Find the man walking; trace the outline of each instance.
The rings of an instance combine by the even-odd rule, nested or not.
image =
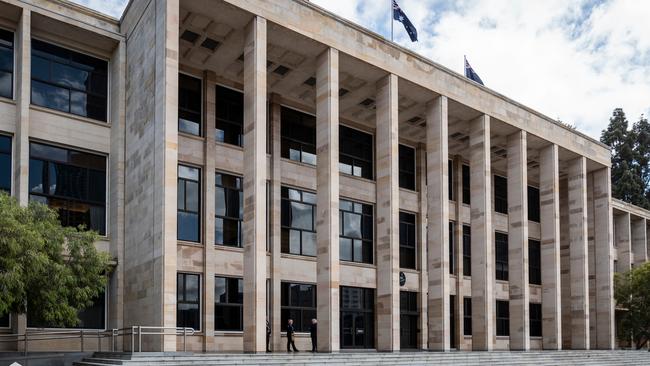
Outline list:
[[[316,320],[315,318],[311,320],[311,325],[310,330],[312,346],[312,352],[316,352],[317,348],[317,318]]]
[[[271,329],[268,319],[266,321],[266,352],[271,352],[269,345],[270,345]]]
[[[294,341],[295,331],[293,324],[293,320],[289,318],[287,328],[287,351],[291,353],[291,347],[293,347],[293,351],[295,352],[299,352],[295,345]]]

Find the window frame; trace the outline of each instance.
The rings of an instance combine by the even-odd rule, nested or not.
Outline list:
[[[418,222],[418,218],[417,214],[411,212],[405,211],[399,211],[399,230],[402,231],[402,224],[406,225],[413,227],[414,239],[413,245],[407,245],[402,241],[402,237],[401,233],[398,233],[399,237],[399,241],[400,259],[399,268],[404,269],[418,270],[418,232],[417,228]],[[402,250],[406,250],[413,251],[413,267],[404,266],[402,261],[404,256],[401,255]],[[408,215],[413,217],[413,223],[406,221],[402,219],[403,215]]]
[[[280,118],[280,125],[281,155],[282,158],[298,163],[310,166],[317,167],[316,135],[316,115],[308,112],[285,105],[281,105]],[[305,154],[305,146],[312,147],[311,143],[298,140],[292,137],[285,136],[284,131],[285,131],[284,124],[285,119],[282,116],[282,112],[288,109],[292,113],[299,113],[314,119],[314,141],[313,148],[314,164],[308,162],[303,159],[303,155]],[[300,145],[300,160],[292,159],[289,151],[289,156],[284,156],[285,146],[290,150],[290,146],[285,145],[288,143],[294,143]],[[306,152],[310,155],[312,153]]]
[[[193,240],[182,238],[180,238],[179,230],[177,230],[177,240],[180,241],[194,243],[201,243],[202,241],[202,202],[202,168],[182,162],[177,163],[177,172],[181,166],[192,169],[196,169],[198,172],[198,179],[195,181],[188,178],[183,178],[177,173],[177,196],[179,193],[182,179],[183,183],[184,201],[184,207],[187,207],[187,195],[186,182],[196,182],[198,186],[197,191],[198,195],[197,202],[197,211],[195,212],[189,211],[182,209],[177,205],[177,227],[178,225],[178,214],[183,213],[196,214],[198,226],[197,229],[197,240]],[[178,203],[178,196],[177,200]]]
[[[398,180],[399,188],[415,191],[417,190],[417,148],[404,144],[399,144],[398,149],[398,170],[399,176]],[[406,157],[402,158],[402,151],[407,149],[413,151],[413,157],[412,161],[413,165],[413,170],[412,172],[408,170],[401,164],[402,160],[406,160]],[[412,187],[406,186],[406,182],[402,185],[402,177],[407,177],[403,179],[410,179],[411,174],[413,183]]]
[[[215,222],[215,245],[223,247],[243,248],[243,177],[218,171],[215,174],[215,216],[214,214]],[[237,217],[237,218],[225,215],[221,215],[217,214],[216,205],[217,194],[216,193],[218,189],[224,189],[224,197],[228,196],[226,192],[233,191],[239,192],[239,202],[242,202],[242,207],[238,207],[241,213],[241,217]],[[233,245],[224,243],[218,243],[217,240],[216,229],[217,225],[216,224],[217,220],[229,220],[238,222],[238,241],[237,245]],[[219,185],[216,180],[217,175],[232,177],[239,181],[239,189],[224,186],[223,184]],[[228,209],[226,206],[226,213],[227,215]],[[227,199],[224,205],[227,206]]]
[[[11,48],[4,46],[0,45],[0,47],[10,49],[12,56],[12,71],[0,69],[1,72],[11,73],[11,88],[9,97],[5,96],[0,96],[0,98],[5,98],[11,100],[15,100],[16,80],[15,74],[17,65],[16,56],[16,41],[17,39],[16,30],[12,30],[2,26],[0,26],[0,30],[2,30],[11,33],[13,37],[12,42]]]
[[[456,222],[452,220],[449,220],[448,228],[449,232],[448,234],[449,236],[448,240],[449,248],[449,275],[456,275],[456,267],[455,263],[456,255],[455,246],[455,239],[456,235],[455,234]]]
[[[188,327],[179,324],[179,320],[178,315],[179,310],[178,305],[182,303],[185,304],[198,304],[198,316],[199,314],[198,323],[199,327],[193,329],[200,332],[202,329],[203,314],[202,303],[203,300],[202,295],[202,288],[203,284],[202,279],[202,273],[186,272],[182,272],[177,272],[177,283],[176,287],[177,291],[176,300],[176,312],[177,316],[176,325],[178,327]],[[184,301],[180,301],[179,297],[178,288],[178,282],[181,275],[185,277],[190,276],[198,276],[197,298],[197,302]],[[183,298],[187,297],[186,296],[186,279],[183,283],[183,289],[184,291]]]
[[[212,290],[215,291],[214,298],[214,330],[217,332],[243,332],[244,323],[243,308],[243,298],[244,294],[243,287],[243,277],[220,275],[214,275],[215,283],[215,288]],[[217,307],[232,308],[239,308],[239,323],[242,328],[237,330],[233,329],[221,329],[217,328]],[[230,293],[229,288],[229,280],[237,280],[238,289],[237,290],[239,295],[239,284],[241,281],[242,289],[242,299],[241,303],[237,302],[232,302],[228,295]],[[216,292],[216,287],[217,279],[225,279],[227,302],[217,302],[218,298]]]
[[[529,327],[530,337],[541,338],[543,335],[543,322],[542,303],[538,303],[530,302],[529,305]],[[537,329],[540,331],[534,333],[533,330],[535,330]],[[540,315],[534,318],[533,315],[534,314]],[[533,311],[533,308],[536,308],[536,311]]]
[[[182,135],[197,137],[204,137],[204,111],[205,107],[204,104],[205,98],[204,94],[205,87],[203,78],[192,74],[188,72],[179,70],[178,95],[178,127],[178,133]],[[185,131],[181,131],[180,126],[180,114],[181,110],[180,101],[180,79],[181,75],[198,80],[200,85],[199,89],[200,97],[200,102],[199,121],[197,122],[199,130],[197,135]],[[191,111],[189,112],[196,113],[195,111]]]
[[[464,297],[463,300],[463,336],[472,336],[472,297]],[[469,323],[469,328],[468,326]]]
[[[353,127],[341,123],[339,126],[339,173],[348,176],[370,180],[375,180],[375,137],[372,133]],[[365,159],[345,153],[341,150],[343,145],[341,139],[345,139],[343,131],[345,129],[351,130],[358,134],[368,135],[370,139],[371,151],[372,149],[370,161]],[[354,168],[358,166],[355,163],[359,161],[370,165],[370,172],[369,176],[363,176],[363,172],[359,175],[354,174]],[[352,174],[341,171],[341,157],[345,157],[352,160],[352,164],[350,164],[352,168]]]
[[[315,315],[314,318],[317,318],[317,307],[318,303],[317,294],[317,283],[312,283],[289,281],[281,281],[281,300],[280,305],[281,319],[283,311],[298,311],[300,314],[300,319],[298,323],[296,319],[290,318],[294,320],[294,325],[296,333],[309,333],[309,328],[312,324],[303,324],[305,312],[313,311]],[[291,286],[311,286],[313,295],[311,300],[313,303],[314,307],[306,306],[297,306],[291,305],[292,300],[291,291]],[[289,298],[283,300],[282,296],[285,292],[284,286],[288,287],[286,292]],[[285,322],[282,322],[284,329]],[[286,329],[282,332],[286,334]]]
[[[529,185],[527,187],[528,215],[528,220],[535,222],[540,223],[541,219],[541,205],[540,188]],[[538,197],[536,201],[530,198],[534,196]],[[531,204],[531,203],[535,202],[535,205]]]
[[[60,327],[44,326],[46,327],[31,326],[27,325],[29,321],[27,319],[26,325],[26,329],[58,330],[97,330],[104,331],[109,329],[108,325],[109,313],[109,288],[108,283],[104,289],[103,296],[104,294],[103,318],[104,328],[70,327]],[[11,329],[11,320],[12,314],[9,314],[9,327],[0,327],[0,329]],[[83,311],[87,309],[82,310]]]
[[[225,144],[229,146],[237,146],[243,148],[244,140],[244,131],[243,110],[242,111],[242,121],[240,125],[240,144],[234,144],[224,141],[219,140],[216,135],[218,130],[220,130],[217,125],[222,122],[231,126],[235,126],[237,124],[233,121],[229,120],[218,117],[219,99],[219,88],[226,89],[241,94],[243,99],[243,91],[233,87],[218,83],[214,84],[215,90],[215,108],[218,110],[215,114],[215,134],[214,138],[217,144]],[[242,103],[242,108],[244,110],[243,101]]]
[[[374,206],[371,204],[360,202],[343,198],[339,199],[339,247],[340,245],[340,239],[346,239],[351,240],[351,260],[343,259],[340,261],[357,263],[374,264],[374,236],[375,238]],[[355,215],[360,217],[361,233],[361,238],[357,238],[344,235],[344,228],[345,214]],[[361,258],[355,258],[354,241],[358,240],[362,241]],[[364,226],[366,221],[363,219],[369,217],[372,228],[371,226],[370,231],[372,237],[368,239],[363,237],[366,231]],[[341,202],[346,202],[352,204],[353,208],[350,210],[341,208]],[[363,257],[367,250],[367,246],[369,246],[370,261],[365,261]],[[357,212],[353,209],[355,205],[361,205],[361,212]],[[369,214],[364,212],[368,207],[372,213]],[[339,252],[340,258],[342,257]]]
[[[500,231],[495,231],[494,235],[495,255],[495,279],[498,281],[509,281],[508,252],[509,241],[508,234]],[[505,256],[499,256],[499,251],[505,252]],[[499,248],[500,244],[501,246],[505,245],[505,248]]]
[[[456,195],[454,183],[454,163],[452,159],[448,159],[448,200],[451,201],[455,201]]]
[[[9,142],[9,150],[7,151],[0,150],[0,155],[8,155],[9,159],[9,190],[7,191],[0,187],[0,192],[4,191],[10,195],[12,194],[13,184],[13,150],[14,146],[13,141],[13,136],[0,133],[0,139],[6,138]]]
[[[281,253],[293,255],[298,255],[312,257],[316,257],[316,252],[314,255],[304,254],[303,245],[303,232],[311,233],[316,237],[316,211],[317,207],[316,203],[305,202],[303,198],[305,192],[306,193],[316,196],[317,193],[288,186],[281,186]],[[302,229],[284,225],[284,215],[290,215],[290,212],[284,213],[283,207],[286,205],[282,202],[289,202],[289,210],[293,202],[311,206],[312,226],[313,230]],[[291,253],[291,230],[300,232],[300,253]],[[297,191],[300,195],[300,201],[295,200],[290,198],[289,190]],[[289,251],[284,251],[283,245],[285,233],[290,236],[286,239],[289,244]],[[287,197],[284,197],[283,191],[287,189]],[[317,242],[315,242],[315,253],[317,250]]]
[[[494,206],[494,211],[498,213],[504,214],[508,214],[508,189],[507,177],[497,174],[493,174],[493,184]],[[504,192],[497,191],[503,184]],[[498,180],[501,183],[496,184]]]
[[[461,168],[462,180],[462,204],[467,205],[471,205],[471,178],[470,165],[463,163]]]
[[[471,225],[462,224],[463,256],[463,276],[471,277]]]
[[[509,304],[509,300],[498,300],[497,298],[495,306],[495,331],[497,337],[506,337],[510,336],[510,331],[509,327],[510,323],[509,319],[510,317]]]
[[[541,241],[536,239],[528,239],[528,257],[529,285],[542,285],[541,264]]]

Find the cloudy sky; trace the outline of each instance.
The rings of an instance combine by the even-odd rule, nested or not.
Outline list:
[[[395,23],[395,41],[402,45],[458,72],[463,73],[463,55],[467,55],[469,61],[487,86],[551,117],[576,125],[578,129],[596,138],[607,124],[612,110],[622,106],[630,121],[637,121],[642,114],[650,115],[650,0],[624,0],[397,0],[402,9],[418,29],[419,42],[411,43],[401,24]],[[385,36],[390,39],[390,0],[311,0],[316,4]],[[73,0],[118,18],[128,0]]]

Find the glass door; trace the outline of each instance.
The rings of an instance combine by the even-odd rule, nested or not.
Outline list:
[[[370,289],[346,287],[341,286],[341,319],[340,323],[341,343],[341,348],[374,348],[374,290]]]

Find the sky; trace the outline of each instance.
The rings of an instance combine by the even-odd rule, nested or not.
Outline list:
[[[415,0],[396,0],[417,29],[419,42],[412,43],[402,25],[394,22],[394,39],[397,43],[457,72],[464,73],[463,56],[465,55],[486,86],[548,116],[576,126],[581,131],[597,139],[608,122],[614,108],[623,108],[631,124],[650,113],[650,2],[643,0]],[[390,0],[311,0],[316,4],[390,39]],[[119,18],[128,0],[73,0],[81,4]]]

